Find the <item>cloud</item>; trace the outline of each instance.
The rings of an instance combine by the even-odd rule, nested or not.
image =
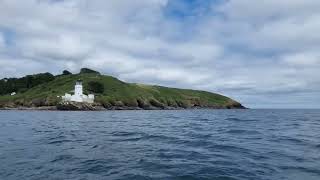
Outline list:
[[[6,45],[4,37],[0,32],[0,51],[4,51],[4,49]]]
[[[248,46],[249,49],[267,52],[274,51],[295,51],[303,49],[318,48],[319,46],[319,37],[316,32],[320,31],[320,25],[319,21],[320,17],[319,10],[320,2],[315,0],[288,0],[280,1],[272,0],[264,2],[253,2],[249,0],[232,0],[212,9],[222,14],[222,18],[218,18],[214,16],[210,16],[209,19],[210,24],[213,28],[218,29],[218,35],[228,35],[227,39],[223,37],[222,41],[227,42],[233,45]]]
[[[52,66],[54,64],[47,64],[43,62],[40,62],[34,61],[30,59],[17,59],[10,57],[4,56],[0,56],[0,65],[1,69],[0,73],[0,77],[9,77],[6,75],[11,74],[12,74],[15,76],[22,76],[26,74],[33,74],[37,72],[43,72],[47,70],[45,70],[48,66]]]
[[[286,55],[283,57],[283,61],[289,65],[291,65],[304,68],[306,67],[315,68],[315,67],[319,68],[320,64],[320,53],[318,52],[304,52],[302,53],[297,53]]]
[[[318,13],[320,2],[316,0],[284,0],[280,1],[276,0],[272,0],[261,2],[253,2],[249,0],[231,0],[221,6],[222,7],[217,8],[224,13],[228,18],[250,22],[255,21],[259,21],[263,23],[267,21],[271,21],[278,18],[301,18],[307,17],[311,14]]]
[[[21,49],[21,54],[27,57],[36,59],[39,57],[44,57],[45,59],[62,60],[67,60],[65,59],[74,60],[81,60],[85,58],[92,50],[89,44],[87,44],[81,41],[81,38],[75,37],[71,34],[62,34],[64,35],[59,35],[55,37],[39,38],[29,38],[27,37],[22,39],[21,38],[17,48]]]
[[[0,5],[0,58],[1,72],[0,77],[14,76],[47,71],[58,73],[65,68],[75,72],[82,67],[89,67],[94,68],[104,73],[113,75],[127,81],[206,90],[217,92],[227,95],[239,100],[249,107],[272,107],[276,105],[284,107],[291,107],[293,102],[298,103],[302,107],[307,104],[319,107],[311,97],[318,95],[320,79],[317,75],[319,68],[319,54],[320,40],[318,34],[320,30],[320,2],[315,0],[292,0],[256,2],[249,0],[210,1],[196,2],[177,0],[142,0],[138,1],[124,0],[39,0],[22,1],[16,0],[1,0]],[[279,97],[271,100],[272,95]]]

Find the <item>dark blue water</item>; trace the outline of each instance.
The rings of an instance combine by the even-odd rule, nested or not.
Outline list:
[[[320,110],[191,110],[189,111],[120,111],[98,112],[39,112],[17,111],[0,111],[0,180],[43,179],[180,179],[266,180],[270,179],[307,180],[320,180]]]

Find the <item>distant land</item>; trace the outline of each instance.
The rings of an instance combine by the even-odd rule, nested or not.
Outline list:
[[[114,77],[100,74],[99,72],[86,68],[82,68],[79,74],[73,74],[66,70],[61,74],[55,76],[49,73],[43,73],[30,75],[20,78],[5,78],[0,80],[0,109],[43,110],[140,110],[179,109],[206,108],[215,109],[245,109],[239,102],[225,96],[214,93],[203,91],[184,89],[171,88],[167,87],[123,82]],[[62,94],[73,92],[75,82],[80,79],[83,81],[84,89],[84,93],[93,93],[95,96],[95,103],[91,104],[85,103],[70,103],[66,106],[61,99]]]

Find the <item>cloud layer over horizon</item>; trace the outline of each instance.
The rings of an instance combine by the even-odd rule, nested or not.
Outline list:
[[[65,69],[76,72],[82,67],[92,68],[126,81],[205,90],[224,94],[241,102],[246,106],[254,108],[320,108],[320,78],[318,74],[320,67],[320,0],[271,0],[265,1],[239,0],[125,0],[31,0],[27,1],[13,0],[1,0],[0,5],[0,78],[44,72],[59,73]]]

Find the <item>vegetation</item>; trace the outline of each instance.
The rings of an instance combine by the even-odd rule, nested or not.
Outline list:
[[[104,91],[104,85],[102,83],[95,81],[91,81],[89,82],[88,83],[88,91],[91,93],[102,94]]]
[[[88,73],[93,74],[100,74],[100,73],[91,69],[86,68],[82,68],[80,71],[80,74],[84,74]]]
[[[72,74],[70,71],[66,70],[64,70],[62,74],[63,75],[68,75]]]
[[[2,94],[0,96],[0,106],[37,106],[54,105],[58,104],[61,100],[60,96],[73,90],[75,82],[79,79],[83,80],[84,90],[86,94],[93,92],[96,96],[96,102],[107,108],[114,107],[137,107],[145,109],[152,109],[152,107],[163,108],[169,107],[176,108],[191,108],[198,107],[221,108],[242,108],[241,104],[227,97],[218,94],[202,91],[183,89],[170,88],[166,87],[127,83],[121,81],[111,76],[101,75],[97,73],[83,73],[93,71],[83,70],[82,68],[82,73],[62,75],[53,77],[48,74],[39,79],[39,76],[33,75],[33,79],[37,79],[37,81],[33,80],[32,83],[26,84],[20,88],[7,90],[13,86],[6,84],[1,80],[1,85]],[[16,96],[10,96],[10,91],[19,90]],[[21,89],[25,86],[27,90],[23,91]]]
[[[27,76],[20,78],[7,78],[0,80],[0,95],[2,95],[9,94],[13,92],[22,93],[28,90],[29,89],[41,84],[54,80],[55,78],[52,74],[48,73],[40,73],[42,74],[28,75]]]

